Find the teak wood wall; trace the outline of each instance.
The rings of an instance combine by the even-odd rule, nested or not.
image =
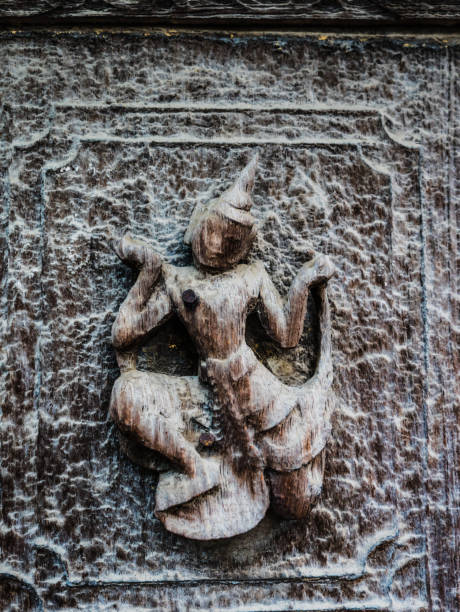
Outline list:
[[[140,2],[15,2],[0,0],[0,136],[1,404],[2,502],[0,608],[7,610],[331,610],[455,611],[458,607],[459,533],[458,500],[458,374],[459,18],[459,2]],[[103,235],[108,226],[146,236],[171,263],[185,263],[190,254],[180,245],[194,203],[225,188],[255,149],[260,153],[260,171],[253,191],[260,236],[251,256],[262,260],[282,293],[312,248],[330,255],[339,271],[330,284],[335,408],[322,496],[306,521],[283,521],[270,514],[253,532],[226,542],[198,544],[168,534],[154,517],[155,474],[132,463],[124,454],[106,410],[117,370],[109,328],[134,278],[109,250]],[[312,303],[300,347],[287,352],[269,342],[253,320],[249,322],[248,342],[272,371],[291,385],[306,381],[314,362],[316,319]],[[138,356],[144,367],[171,373],[195,373],[196,355],[182,328],[173,321],[152,339],[151,347]]]

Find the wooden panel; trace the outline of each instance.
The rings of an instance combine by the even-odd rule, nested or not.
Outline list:
[[[456,498],[458,455],[458,294],[457,290],[458,190],[458,131],[458,47],[455,39],[278,35],[169,34],[156,32],[74,34],[2,34],[0,49],[1,132],[2,342],[2,566],[0,600],[15,610],[60,609],[105,610],[111,605],[121,609],[338,610],[455,610],[458,541]],[[312,248],[330,255],[339,270],[331,285],[335,409],[322,495],[307,520],[286,522],[271,514],[251,533],[225,542],[199,544],[168,534],[154,516],[155,474],[126,459],[106,410],[117,369],[109,329],[133,278],[108,247],[102,235],[109,228],[144,235],[170,261],[181,265],[191,256],[181,242],[194,202],[220,191],[255,149],[260,152],[260,170],[254,189],[254,213],[259,219],[259,240],[251,256],[262,260],[283,293]],[[311,331],[307,326],[298,350],[260,354],[275,371],[293,383],[303,382],[311,364]],[[176,354],[170,334],[150,350],[172,351],[174,373],[191,367],[185,350]]]

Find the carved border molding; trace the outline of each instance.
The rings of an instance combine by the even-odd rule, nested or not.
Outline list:
[[[329,612],[340,612],[360,610],[362,612],[384,612],[392,609],[390,590],[392,581],[387,579],[414,562],[414,556],[402,553],[408,534],[401,538],[399,532],[392,530],[382,533],[369,543],[360,560],[346,571],[318,573],[310,576],[237,578],[222,579],[208,578],[181,580],[148,580],[140,581],[132,580],[120,581],[100,580],[75,582],[70,580],[67,565],[56,550],[42,545],[34,545],[35,554],[42,552],[54,558],[59,578],[53,577],[49,584],[35,585],[30,577],[11,572],[0,572],[0,581],[12,582],[28,594],[39,610],[44,610],[48,599],[58,594],[65,600],[77,596],[80,604],[85,603],[85,595],[90,595],[93,590],[104,591],[112,598],[121,588],[126,595],[126,588],[129,587],[128,594],[134,592],[139,588],[152,590],[152,597],[158,588],[164,596],[168,597],[170,589],[175,593],[180,590],[196,589],[205,586],[211,589],[225,586],[226,592],[230,596],[233,587],[247,586],[272,589],[274,585],[337,585],[358,583],[373,576],[373,583],[378,582],[383,595],[377,595],[371,600],[350,600],[337,605],[332,604],[320,609]],[[373,556],[385,551],[393,560],[391,568],[385,566],[375,569]],[[318,612],[318,604],[296,602],[295,609],[304,612]],[[415,612],[427,610],[425,602],[413,600],[411,610]],[[257,609],[261,611],[274,612],[273,604],[264,605],[258,604]],[[423,561],[422,557],[415,557],[416,561]]]
[[[66,122],[71,122],[71,133],[67,132],[66,140],[72,139],[71,151],[75,152],[80,143],[103,142],[109,143],[114,142],[166,145],[252,146],[264,145],[278,145],[290,147],[310,145],[376,146],[384,144],[400,146],[418,151],[417,143],[400,140],[391,134],[391,118],[387,116],[384,109],[350,107],[329,107],[282,105],[248,105],[236,104],[232,106],[183,104],[162,104],[150,105],[68,104],[60,103],[52,106],[44,119],[43,130],[26,139],[20,138],[5,144],[20,149],[26,149],[46,139],[57,141],[62,137],[61,131]],[[241,118],[246,119],[250,126],[250,118],[256,114],[271,115],[273,119],[269,128],[262,132],[259,125],[256,136],[250,129],[242,133]],[[211,120],[213,116],[218,116],[223,136],[218,135],[212,126],[204,129],[201,119]],[[18,108],[4,106],[3,112],[10,114],[13,122],[15,114],[24,112],[25,107]],[[207,136],[198,135],[195,131],[191,116],[201,130],[205,130]],[[104,124],[95,132],[91,130],[91,126],[98,120]],[[347,123],[351,117],[356,121],[355,130],[350,130]],[[29,113],[37,112],[36,108],[30,107]],[[145,132],[139,137],[140,128]],[[87,119],[91,112],[91,120]]]

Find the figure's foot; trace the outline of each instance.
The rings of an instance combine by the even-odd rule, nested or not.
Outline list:
[[[155,510],[159,512],[166,510],[171,507],[184,503],[201,494],[206,492],[215,487],[220,483],[220,459],[206,458],[200,458],[195,464],[195,475],[192,477],[184,473],[170,472],[160,474],[156,494],[156,505]]]
[[[231,537],[246,532],[256,526],[263,518],[268,508],[270,499],[268,489],[263,472],[248,471],[243,477],[236,472],[230,457],[224,455],[221,463],[219,485],[204,495],[199,496],[185,504],[162,512],[155,510],[155,514],[167,530],[185,537],[203,541],[218,540]]]

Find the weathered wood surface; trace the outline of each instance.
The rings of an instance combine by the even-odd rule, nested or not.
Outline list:
[[[118,20],[121,26],[127,20],[148,20],[152,22],[169,22],[186,24],[227,23],[236,22],[298,25],[312,23],[327,23],[331,24],[350,23],[370,23],[399,25],[403,24],[428,23],[441,25],[458,23],[460,16],[460,6],[457,0],[410,2],[402,0],[327,0],[319,1],[293,0],[280,2],[252,0],[223,0],[219,1],[183,0],[160,1],[136,0],[78,0],[40,0],[33,2],[26,0],[0,0],[0,17],[9,18],[17,22],[51,24],[65,24],[73,20],[98,23]]]
[[[2,409],[2,602],[12,610],[114,609],[351,610],[456,610],[458,518],[455,502],[458,483],[458,156],[458,45],[453,39],[271,35],[202,35],[150,32],[107,34],[2,34],[0,49],[1,131]],[[254,150],[259,150],[262,162],[252,210],[260,226],[251,257],[262,260],[281,294],[286,295],[295,274],[313,251],[329,254],[338,271],[329,283],[335,404],[321,496],[305,521],[283,521],[270,513],[254,531],[225,543],[200,544],[169,534],[155,517],[156,476],[127,458],[108,412],[111,388],[119,373],[110,340],[111,325],[135,278],[105,244],[106,227],[143,236],[172,265],[191,265],[190,251],[181,244],[195,202],[219,195]],[[311,376],[317,345],[315,304],[310,302],[302,340],[295,349],[281,349],[267,341],[254,319],[248,322],[247,343],[283,382],[300,385]],[[194,376],[197,354],[184,339],[184,329],[169,322],[137,357],[147,371]],[[155,465],[156,456],[143,456],[145,466]]]

